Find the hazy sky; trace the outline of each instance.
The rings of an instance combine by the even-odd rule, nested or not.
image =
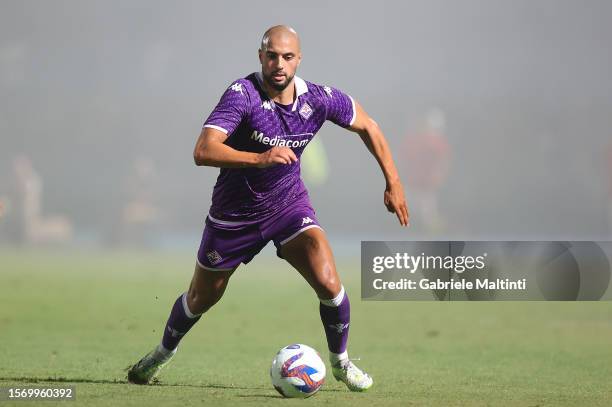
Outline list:
[[[298,75],[310,81],[335,86],[354,96],[380,124],[392,147],[402,176],[406,178],[404,137],[421,129],[427,111],[434,106],[446,112],[446,134],[452,150],[451,174],[439,193],[440,209],[448,224],[439,234],[463,238],[597,238],[607,234],[608,188],[612,174],[606,174],[605,152],[610,144],[612,97],[612,56],[610,51],[612,3],[604,1],[539,1],[299,2],[226,2],[98,1],[3,1],[0,7],[0,193],[10,183],[11,159],[22,152],[30,156],[44,179],[44,212],[69,215],[79,230],[102,232],[125,199],[125,180],[136,156],[152,157],[157,167],[152,187],[159,205],[165,210],[167,231],[199,230],[210,204],[210,195],[218,170],[194,167],[191,154],[202,123],[226,87],[236,79],[259,69],[256,50],[266,27],[280,23],[290,24],[301,34],[304,58]],[[321,223],[333,234],[415,237],[399,227],[382,205],[384,178],[358,137],[328,123],[317,136],[328,150],[330,174],[327,184],[309,189]],[[419,213],[413,213],[414,230],[418,233]],[[406,192],[410,203],[412,191],[408,184]]]

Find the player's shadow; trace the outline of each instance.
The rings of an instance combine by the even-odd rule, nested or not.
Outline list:
[[[284,397],[279,394],[272,394],[274,395],[267,394],[243,394],[245,395],[240,394],[242,395],[237,395],[237,397],[242,398],[266,399],[285,399],[285,397]],[[337,389],[322,389],[318,391],[320,392],[318,393],[334,392],[345,392],[345,390]]]
[[[0,381],[4,381],[24,383],[76,383],[99,384],[129,384],[127,380],[123,379],[89,379],[85,378],[63,377],[0,377]],[[171,383],[155,382],[148,386],[175,387],[181,387],[204,388],[214,389],[243,390],[265,390],[265,388],[261,387],[227,386],[229,385],[211,384],[191,384]]]
[[[58,377],[27,377],[0,377],[0,381],[7,381],[25,383],[80,383],[103,384],[123,384],[128,382],[125,380],[121,380],[115,379],[111,380],[107,379],[92,379],[80,378]]]
[[[6,381],[32,384],[39,383],[76,383],[99,384],[118,384],[122,385],[129,384],[127,380],[113,379],[92,379],[68,377],[0,377],[0,381]],[[160,382],[156,382],[148,386],[175,387],[185,387],[211,389],[216,389],[262,391],[269,390],[265,387],[251,387],[231,386],[215,384],[204,384],[200,385],[190,384],[169,384]],[[265,399],[282,399],[283,397],[279,394],[240,394],[236,397],[242,398]],[[343,390],[335,389],[321,389],[320,392],[340,392]]]
[[[279,394],[274,395],[264,394],[254,394],[252,395],[237,395],[237,397],[242,398],[265,399],[283,399],[283,397]]]

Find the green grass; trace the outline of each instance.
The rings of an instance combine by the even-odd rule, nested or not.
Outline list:
[[[292,342],[303,342],[325,352],[326,346],[319,318],[317,300],[304,281],[281,260],[259,258],[236,273],[223,300],[205,316],[183,341],[178,354],[161,376],[159,386],[136,386],[125,383],[125,369],[160,341],[160,333],[174,299],[186,288],[193,269],[193,255],[119,252],[62,253],[3,250],[0,255],[0,386],[38,386],[75,385],[78,405],[233,405],[334,405],[342,406],[425,405],[506,406],[609,405],[612,401],[612,304],[608,302],[590,303],[500,302],[361,302],[357,262],[341,260],[337,264],[351,298],[352,312],[350,351],[353,357],[361,356],[360,365],[373,375],[376,383],[369,393],[351,394],[330,376],[320,393],[307,400],[285,400],[269,385],[268,366],[277,349]]]

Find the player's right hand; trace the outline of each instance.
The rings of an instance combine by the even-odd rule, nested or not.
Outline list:
[[[298,161],[297,157],[291,148],[285,147],[272,147],[272,148],[263,153],[259,154],[259,157],[257,165],[258,168],[264,168],[279,164],[291,164]]]

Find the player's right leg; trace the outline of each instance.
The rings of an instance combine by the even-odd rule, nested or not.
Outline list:
[[[149,384],[164,366],[169,362],[176,352],[179,343],[183,336],[192,328],[202,315],[221,299],[233,272],[237,267],[230,269],[214,269],[196,264],[194,274],[188,291],[180,295],[174,303],[165,327],[161,343],[132,366],[128,369],[128,381],[135,384]]]
[[[266,242],[262,239],[257,225],[239,224],[228,222],[218,223],[208,217],[206,223],[197,257],[197,265],[188,291],[177,298],[173,306],[165,328],[161,344],[146,355],[137,363],[129,369],[128,380],[133,383],[142,384],[150,383],[160,370],[173,356],[181,339],[200,318],[202,314],[212,307],[222,297],[231,275],[240,263],[247,263],[264,247]]]

